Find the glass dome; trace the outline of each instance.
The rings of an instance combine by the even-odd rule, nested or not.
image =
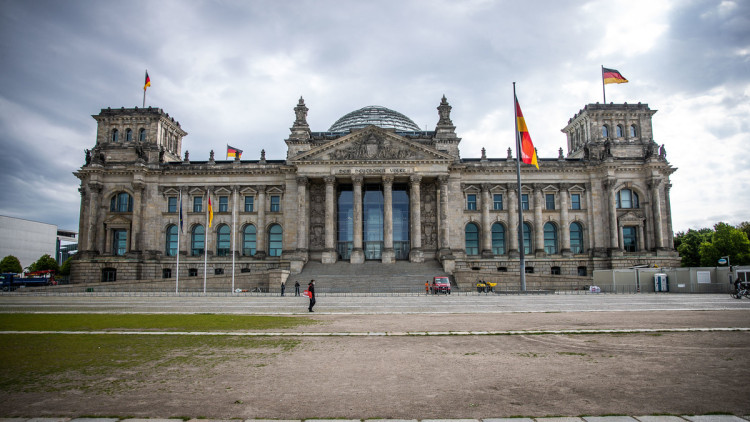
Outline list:
[[[374,125],[383,128],[393,128],[398,131],[413,132],[422,130],[411,119],[400,113],[381,106],[368,106],[349,113],[340,118],[329,128],[329,132],[342,132],[354,129],[364,128],[370,125]]]

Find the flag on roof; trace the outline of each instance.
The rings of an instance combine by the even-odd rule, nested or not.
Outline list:
[[[515,102],[517,125],[518,130],[521,141],[521,154],[522,162],[526,164],[533,164],[538,170],[539,168],[536,151],[527,128],[524,117],[517,99],[515,97]]]
[[[227,145],[227,152],[226,154],[227,158],[231,157],[240,158],[243,151],[239,149]]]
[[[147,87],[151,86],[151,83],[150,78],[147,72],[147,70],[145,76],[144,91],[146,91]]]
[[[629,82],[620,72],[614,69],[604,68],[602,66],[602,75],[604,84],[621,83],[625,83]]]

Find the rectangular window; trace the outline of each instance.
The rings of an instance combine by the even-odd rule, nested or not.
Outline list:
[[[501,194],[494,194],[493,197],[493,209],[496,210],[503,210],[503,195]]]
[[[176,213],[177,211],[177,197],[168,197],[168,212],[171,213]]]
[[[637,227],[633,226],[626,226],[622,228],[623,236],[623,247],[626,252],[636,252],[637,250],[638,239],[637,238]]]
[[[468,194],[467,197],[467,210],[477,210],[477,199],[476,194]]]
[[[522,205],[522,210],[529,210],[529,198],[528,194],[523,194],[521,195]]]
[[[280,196],[271,196],[271,204],[270,211],[273,212],[280,212]]]
[[[545,201],[546,209],[549,210],[554,210],[555,208],[555,195],[553,194],[546,194],[545,197]]]
[[[219,212],[228,212],[228,196],[220,196],[219,199]]]
[[[250,196],[245,196],[245,200],[244,211],[247,212],[253,212],[254,208],[254,197]]]
[[[123,256],[127,251],[127,231],[123,229],[113,230],[113,255]]]
[[[581,210],[580,194],[571,194],[571,209],[576,210]]]
[[[194,197],[193,200],[193,212],[202,212],[202,197]]]

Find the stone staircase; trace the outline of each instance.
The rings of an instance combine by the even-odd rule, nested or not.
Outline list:
[[[417,293],[424,292],[424,285],[427,280],[431,282],[434,276],[449,276],[436,260],[429,260],[423,263],[414,263],[403,261],[398,261],[393,264],[384,264],[374,261],[368,261],[362,264],[351,264],[347,262],[338,262],[334,264],[324,264],[317,262],[308,262],[300,274],[292,275],[286,280],[287,292],[293,291],[295,281],[299,280],[303,290],[312,278],[316,280],[316,292],[327,293]]]

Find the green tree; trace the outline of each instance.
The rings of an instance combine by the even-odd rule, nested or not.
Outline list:
[[[689,229],[687,233],[680,232],[675,237],[675,246],[681,257],[681,266],[686,267],[694,267],[701,266],[701,254],[700,247],[705,242],[710,244],[714,231],[708,228],[704,228],[697,230]]]
[[[0,263],[0,273],[22,273],[22,267],[18,258],[12,255],[5,256]]]
[[[38,260],[30,265],[28,269],[29,272],[48,270],[55,270],[55,272],[59,272],[59,267],[56,260],[48,254],[44,254],[46,255],[41,256]]]
[[[750,238],[750,221],[746,221],[741,223],[736,227],[740,230],[741,230],[746,233],[747,237]]]
[[[720,255],[717,259],[723,256],[729,256],[731,265],[745,265],[750,263],[750,241],[747,234],[742,230],[725,223],[721,222],[715,225],[715,231],[712,237],[712,243]]]
[[[70,275],[71,263],[73,259],[72,255],[62,263],[64,264],[61,265],[59,274],[62,275],[66,276]]]

